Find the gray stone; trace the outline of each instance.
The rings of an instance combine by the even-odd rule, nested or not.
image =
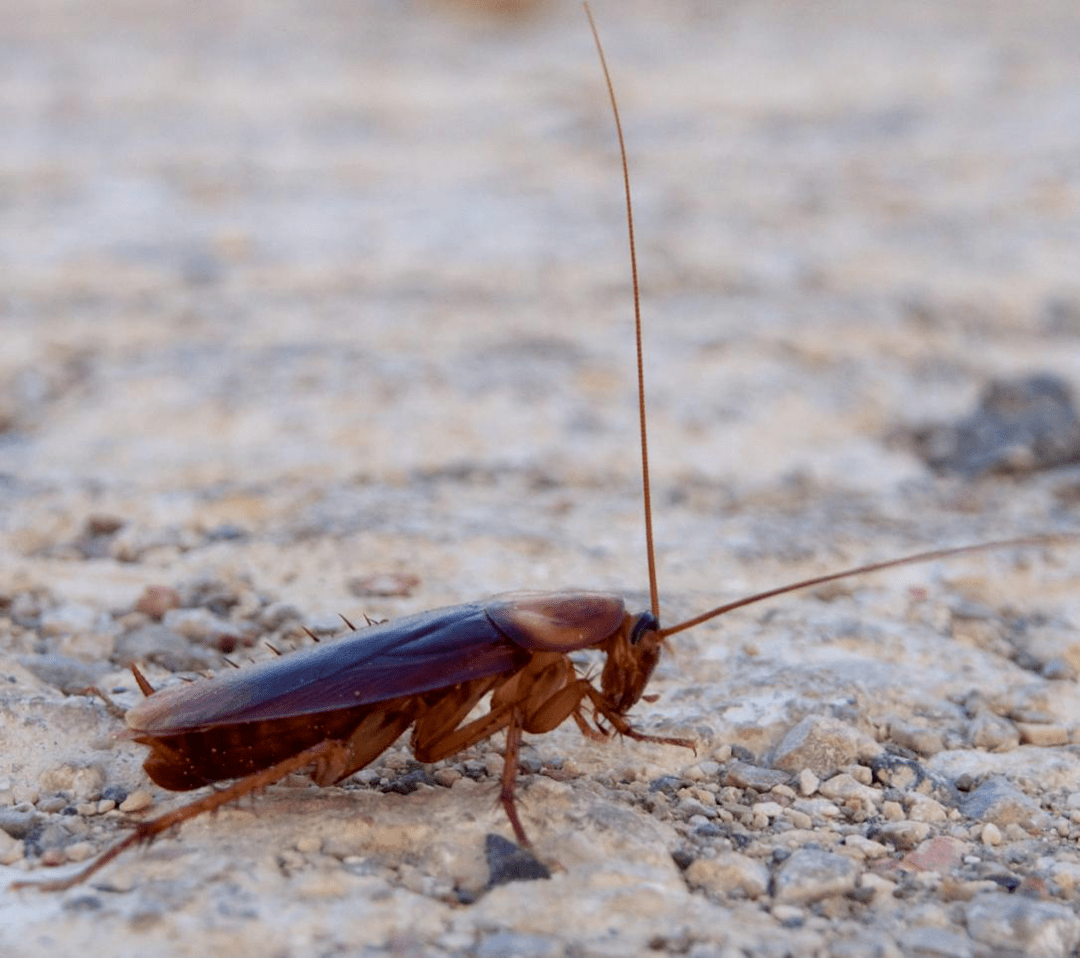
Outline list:
[[[916,450],[936,472],[959,474],[969,479],[987,473],[1022,473],[1059,466],[1080,460],[1080,424],[1069,383],[1053,375],[1042,373],[1026,377],[991,381],[984,390],[977,409],[954,424],[937,424],[912,431],[912,440]]]
[[[744,762],[736,761],[729,766],[724,773],[722,779],[723,784],[737,788],[752,788],[760,792],[765,792],[780,784],[787,784],[791,779],[791,775],[786,772],[753,765]]]
[[[57,653],[21,656],[19,660],[22,665],[41,680],[67,694],[78,694],[91,687],[95,686],[100,678],[112,668],[109,664],[101,662],[91,663],[69,656]]]
[[[792,854],[778,869],[774,877],[774,894],[777,901],[792,904],[809,904],[831,896],[845,894],[854,889],[858,872],[857,864],[847,856],[812,848],[803,848]]]
[[[711,859],[697,859],[690,864],[685,873],[686,879],[691,886],[701,888],[715,897],[724,898],[735,892],[755,900],[767,892],[769,881],[769,871],[763,862],[737,852],[728,852]]]
[[[796,774],[804,769],[810,769],[820,778],[830,777],[842,768],[879,752],[880,748],[869,735],[840,720],[827,716],[806,716],[787,733],[772,754],[771,763],[774,767]]]
[[[1068,906],[1025,897],[993,892],[978,897],[967,905],[966,920],[969,933],[973,939],[991,947],[998,953],[1025,955],[1029,958],[1063,958],[1073,953],[1080,939],[1080,920]]]
[[[557,938],[552,936],[504,931],[499,931],[486,938],[477,945],[475,952],[476,958],[561,958],[565,953],[564,944]]]
[[[976,958],[976,945],[966,936],[943,928],[927,927],[915,927],[902,934],[899,942],[906,958]]]
[[[960,804],[960,811],[969,818],[978,821],[991,822],[1000,827],[1017,824],[1033,833],[1047,828],[1048,817],[1033,799],[1027,796],[1006,779],[997,775],[985,782],[967,796]]]
[[[225,618],[206,608],[179,608],[168,610],[162,618],[162,625],[191,640],[207,643],[215,640],[222,635],[235,634],[242,631],[244,627]]]
[[[936,729],[915,725],[903,721],[895,720],[889,724],[889,738],[895,744],[924,756],[932,756],[945,749],[945,743],[941,732]]]
[[[971,721],[968,730],[969,741],[974,747],[999,752],[1010,751],[1019,745],[1020,738],[1018,730],[1010,721],[985,710]]]
[[[68,603],[42,613],[38,627],[42,635],[53,637],[94,630],[102,614],[90,606],[78,603]]]
[[[218,658],[206,649],[193,645],[181,635],[164,625],[152,624],[135,629],[118,639],[113,656],[114,662],[125,666],[131,662],[157,664],[173,672],[198,671],[218,666]]]

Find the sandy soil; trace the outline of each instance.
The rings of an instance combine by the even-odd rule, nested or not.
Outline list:
[[[332,632],[336,616],[387,618],[513,589],[583,585],[645,596],[625,231],[611,118],[586,21],[573,3],[158,4],[12,2],[0,40],[0,675],[0,810],[4,883],[104,847],[124,829],[109,803],[145,788],[161,811],[181,799],[150,784],[100,701],[64,692],[95,683],[127,707],[138,697],[123,658],[147,617],[131,610],[149,585],[176,588],[189,610],[171,620],[183,669],[221,667],[224,646],[242,659],[266,656],[260,639],[299,644],[301,625]],[[934,475],[903,438],[908,430],[968,415],[988,381],[1042,373],[1080,384],[1080,11],[1073,2],[663,4],[595,2],[629,137],[642,270],[661,593],[668,621],[752,590],[918,549],[1080,527],[1078,467],[966,478]],[[1080,547],[993,552],[906,570],[751,609],[679,637],[636,715],[645,731],[695,736],[699,750],[585,741],[571,723],[533,742],[520,805],[541,859],[561,867],[551,881],[505,884],[486,894],[485,833],[511,834],[495,804],[499,739],[433,769],[409,795],[386,789],[413,770],[404,742],[368,775],[325,791],[292,781],[122,859],[87,885],[59,895],[0,891],[0,941],[6,954],[106,953],[529,955],[911,953],[910,929],[928,927],[960,955],[1011,944],[983,933],[968,899],[927,878],[906,896],[872,883],[869,852],[853,888],[801,899],[778,891],[775,825],[752,818],[749,846],[700,829],[723,802],[732,751],[759,764],[804,715],[833,715],[943,776],[1002,774],[1044,807],[1042,825],[980,845],[982,823],[953,808],[933,832],[1044,884],[1040,900],[1071,912],[1080,739]],[[721,860],[735,849],[773,871],[763,890],[709,882],[686,864]],[[969,721],[985,713],[1017,726],[1020,739],[981,749]],[[402,587],[400,596],[365,595],[355,580],[378,576]],[[174,680],[151,654],[147,672],[156,685]]]

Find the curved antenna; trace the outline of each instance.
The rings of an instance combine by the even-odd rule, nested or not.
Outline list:
[[[584,7],[596,46],[608,92],[615,123],[621,157],[626,207],[635,325],[637,362],[639,422],[641,452],[644,519],[652,615],[659,621],[660,613],[653,534],[647,434],[640,296],[630,182],[626,147],[614,88],[596,25],[589,4],[585,2]]]
[[[664,638],[693,627],[731,611],[781,595],[853,576],[910,564],[915,564],[960,555],[995,549],[1055,545],[1080,540],[1080,535],[1064,533],[1058,534],[1023,537],[964,546],[932,550],[896,559],[872,563],[834,573],[814,577],[771,589],[730,602],[660,631],[660,635]]]

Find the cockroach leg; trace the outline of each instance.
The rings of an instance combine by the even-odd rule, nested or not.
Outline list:
[[[109,715],[114,718],[122,719],[126,713],[125,709],[115,703],[109,695],[98,688],[91,686],[78,691],[76,694],[86,695],[100,699],[104,704]]]
[[[508,725],[499,800],[521,846],[530,850],[532,846],[524,829],[517,812],[515,798],[515,790],[519,767],[522,730],[522,717],[519,709],[515,709]]]
[[[160,834],[204,813],[215,811],[224,805],[260,790],[307,766],[340,763],[339,753],[346,752],[346,746],[337,740],[325,740],[268,768],[238,780],[229,786],[149,821],[137,823],[132,833],[94,859],[89,866],[67,878],[38,882],[34,881],[16,882],[11,885],[12,889],[31,887],[46,891],[62,891],[82,882],[129,848],[141,844],[149,844]]]
[[[593,741],[600,742],[605,742],[610,736],[606,734],[603,730],[596,728],[589,724],[580,708],[576,708],[571,714],[572,719],[574,720],[582,734],[587,738]]]
[[[676,737],[654,736],[637,731],[618,711],[614,710],[599,691],[589,684],[587,693],[596,712],[602,715],[613,727],[618,734],[636,741],[670,745],[688,748],[696,753],[696,745],[692,740]]]

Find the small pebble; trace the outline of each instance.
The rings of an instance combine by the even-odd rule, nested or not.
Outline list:
[[[811,829],[813,825],[813,819],[805,813],[793,808],[789,808],[785,810],[785,816],[795,828],[802,829]]]
[[[167,612],[180,606],[182,601],[179,592],[170,586],[162,585],[148,585],[134,605],[134,610],[143,614],[156,621],[160,621]]]
[[[856,834],[845,836],[843,847],[856,853],[858,857],[869,859],[879,858],[887,854],[889,849],[883,844]]]
[[[764,816],[768,819],[776,818],[785,812],[784,807],[775,802],[765,801],[754,805],[754,812]]]
[[[1025,722],[1015,722],[1016,727],[1019,733],[1021,743],[1042,747],[1056,747],[1068,744],[1069,734],[1066,727],[1058,724],[1037,724]]]
[[[798,926],[803,921],[804,913],[802,909],[792,905],[778,904],[772,907],[771,912],[772,916],[780,923],[785,926],[792,927]]]
[[[436,770],[433,774],[433,780],[438,784],[445,787],[452,787],[455,782],[462,778],[462,773],[454,768],[445,767]]]
[[[723,783],[728,786],[736,788],[752,788],[763,793],[772,789],[776,784],[784,784],[790,780],[790,775],[786,772],[754,765],[740,761],[735,761],[730,764],[723,777]]]
[[[990,712],[983,712],[973,719],[968,730],[969,740],[974,747],[994,752],[1006,752],[1016,748],[1020,742],[1020,735],[1015,725],[1011,722]]]
[[[812,796],[817,790],[820,784],[820,779],[810,768],[804,768],[799,774],[798,779],[799,793],[805,797]]]
[[[1001,844],[1002,838],[1002,834],[998,826],[991,822],[988,822],[981,827],[980,838],[983,844],[990,846],[997,846]]]
[[[931,834],[929,823],[901,821],[886,823],[880,830],[880,836],[897,848],[906,850],[914,848]]]
[[[98,800],[101,796],[105,777],[99,768],[80,768],[69,765],[63,765],[48,770],[41,775],[39,782],[43,791],[68,793],[78,801]]]
[[[898,720],[890,723],[889,730],[889,739],[896,744],[924,756],[933,756],[944,750],[945,746],[942,734],[936,729],[919,726]]]
[[[119,806],[119,810],[124,813],[131,813],[141,811],[151,807],[154,803],[154,799],[151,793],[145,790],[137,790],[129,795]]]
[[[903,807],[899,802],[893,801],[885,801],[882,805],[882,813],[887,821],[896,822],[904,820],[905,814]]]
[[[67,860],[65,850],[60,848],[48,848],[43,851],[40,857],[40,865],[47,867],[55,867],[64,864]]]
[[[720,746],[713,751],[712,756],[715,763],[722,765],[730,761],[732,757],[732,747],[728,742]]]
[[[65,852],[67,861],[72,862],[79,862],[84,861],[91,857],[95,854],[95,848],[90,842],[84,841],[80,841],[67,846]]]
[[[23,841],[14,837],[3,831],[0,831],[0,864],[7,865],[11,865],[24,858],[25,853],[25,847]]]
[[[946,822],[947,812],[945,807],[935,800],[918,793],[910,793],[906,797],[911,801],[908,813],[909,820],[940,824]]]

